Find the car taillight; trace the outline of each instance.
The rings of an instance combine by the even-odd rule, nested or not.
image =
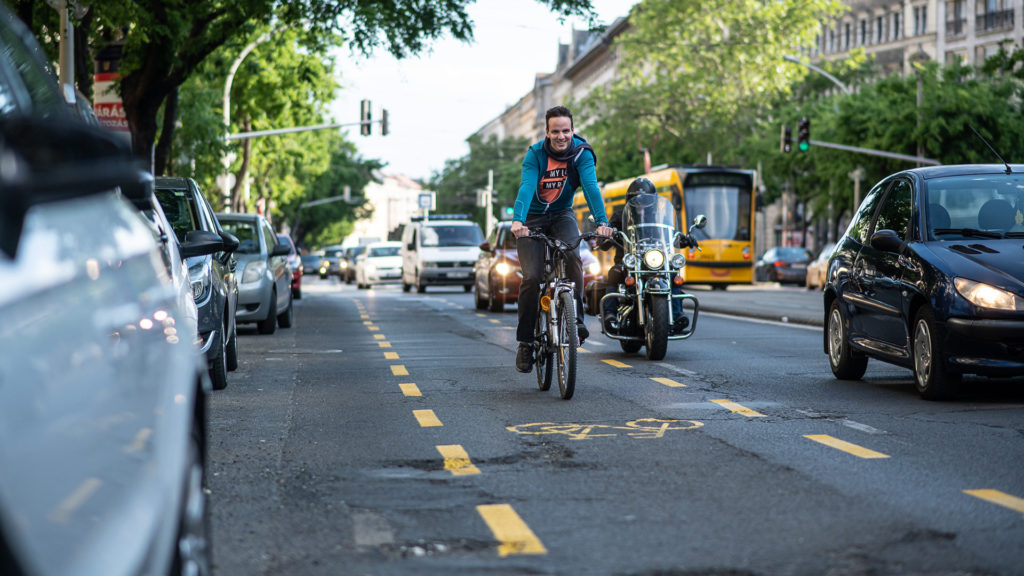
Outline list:
[[[784,261],[776,261],[772,264],[777,268],[785,268],[789,267],[789,263]]]

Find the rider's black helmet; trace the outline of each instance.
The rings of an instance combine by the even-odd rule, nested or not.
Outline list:
[[[656,187],[648,178],[641,177],[634,180],[629,186],[627,190],[627,200],[641,194],[656,194]]]

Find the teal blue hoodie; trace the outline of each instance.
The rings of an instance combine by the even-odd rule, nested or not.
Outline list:
[[[548,157],[544,149],[542,140],[529,147],[523,162],[521,183],[514,206],[514,221],[525,222],[527,215],[572,209],[573,198],[577,189],[582,185],[585,198],[596,223],[606,223],[607,219],[596,176],[596,165],[594,153],[580,145],[588,143],[581,136],[573,135],[573,147],[581,147],[573,162],[576,169],[569,171],[569,181],[558,197],[550,203],[543,202],[537,192],[543,170],[547,167]]]

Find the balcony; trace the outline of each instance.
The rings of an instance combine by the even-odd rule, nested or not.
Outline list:
[[[946,21],[946,37],[960,37],[966,35],[967,22],[966,18],[959,18],[961,19],[949,20]]]
[[[1007,10],[997,11],[977,15],[976,20],[976,32],[982,33],[1012,29],[1014,26],[1014,14],[1012,9]]]

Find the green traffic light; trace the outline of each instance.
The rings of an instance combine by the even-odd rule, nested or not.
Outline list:
[[[798,147],[799,151],[804,152],[808,151],[810,146],[809,142],[803,141],[805,142],[800,142]]]

